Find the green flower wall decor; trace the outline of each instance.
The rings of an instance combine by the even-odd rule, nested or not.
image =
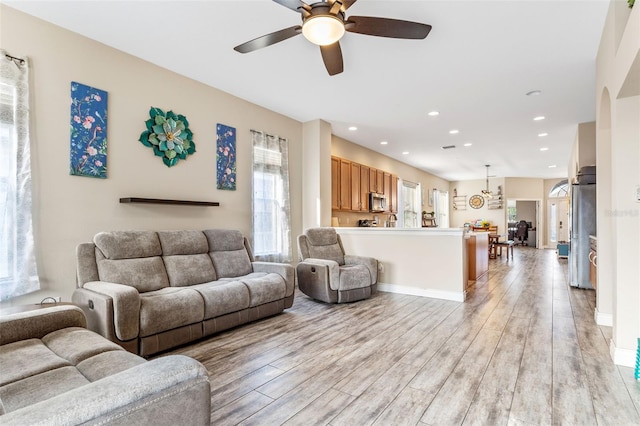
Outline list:
[[[151,107],[149,114],[151,118],[145,122],[147,129],[140,136],[139,141],[144,145],[152,148],[156,156],[162,157],[164,164],[168,167],[172,167],[181,159],[185,160],[187,156],[196,152],[195,144],[193,141],[193,134],[189,128],[188,120],[182,115],[177,115],[170,111],[165,113],[162,109]]]

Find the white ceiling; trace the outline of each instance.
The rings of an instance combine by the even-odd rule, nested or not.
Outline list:
[[[348,10],[348,15],[389,17],[431,24],[433,28],[426,40],[398,40],[347,33],[341,41],[344,58],[344,73],[331,77],[325,70],[318,47],[305,40],[301,35],[252,53],[238,54],[232,47],[259,36],[300,23],[300,15],[270,0],[130,1],[3,1],[8,5],[302,122],[321,119],[331,123],[333,134],[449,180],[485,179],[485,164],[491,164],[490,174],[503,177],[565,178],[578,123],[595,120],[595,60],[609,0],[414,1],[360,0]],[[542,90],[539,96],[525,96],[531,90]],[[456,149],[442,151],[441,146],[454,144]],[[426,114],[434,109],[441,113],[435,118]],[[532,121],[538,115],[547,117],[542,121]],[[448,134],[451,129],[459,129],[458,135]],[[358,126],[358,131],[349,131],[348,126]]]

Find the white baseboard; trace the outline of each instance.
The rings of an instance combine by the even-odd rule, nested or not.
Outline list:
[[[622,366],[634,368],[635,364],[636,352],[633,350],[627,349],[617,348],[613,340],[610,340],[610,354],[614,364]]]
[[[613,318],[612,314],[606,314],[598,311],[597,307],[594,312],[594,318],[597,324],[601,326],[607,326],[612,327],[613,325]]]
[[[466,298],[466,292],[455,292],[432,289],[423,289],[392,284],[378,283],[377,288],[379,291],[386,292],[410,295],[433,298],[448,300],[459,302],[464,302]]]

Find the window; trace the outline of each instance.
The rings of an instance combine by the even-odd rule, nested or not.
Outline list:
[[[569,196],[569,187],[568,180],[564,180],[559,182],[550,190],[549,194],[549,198],[557,198],[561,197],[564,198]]]
[[[417,228],[421,227],[421,203],[420,205],[421,195],[420,184],[402,180],[401,184],[400,199],[401,212],[400,213],[402,220],[401,226],[405,228]]]
[[[28,62],[13,59],[0,49],[0,143],[5,154],[0,157],[0,300],[4,300],[38,290],[40,286],[37,271],[34,252],[32,218],[29,118]]]
[[[440,191],[434,188],[433,192],[434,204],[434,209],[436,217],[436,222],[438,227],[447,228],[449,227],[449,217],[448,212],[449,200],[449,196],[447,191]]]
[[[292,261],[292,252],[290,238],[290,212],[287,140],[276,136],[267,135],[261,132],[252,131],[253,147],[253,192],[252,209],[253,217],[252,242],[255,259],[263,261],[286,262]]]

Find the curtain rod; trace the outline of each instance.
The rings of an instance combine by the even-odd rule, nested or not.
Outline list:
[[[25,59],[24,59],[10,55],[5,53],[5,57],[16,64],[18,66],[24,65],[25,63]]]
[[[279,136],[266,133],[265,132],[252,129],[249,131],[256,133],[264,134],[265,135],[271,137],[281,139],[285,139]]]

